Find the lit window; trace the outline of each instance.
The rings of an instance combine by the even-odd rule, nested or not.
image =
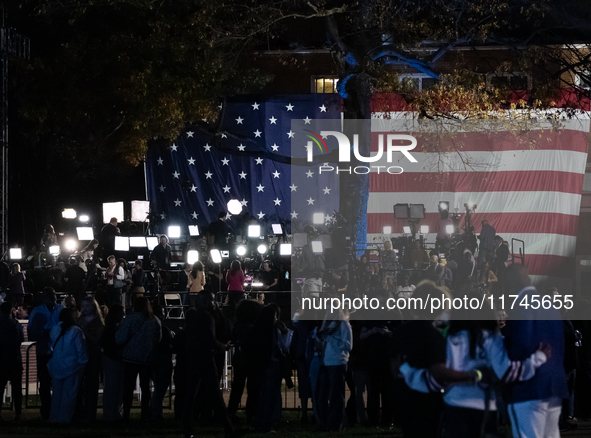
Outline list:
[[[589,71],[579,71],[575,76],[575,86],[585,89],[591,89],[591,72]]]
[[[406,85],[410,85],[414,90],[421,92],[430,88],[437,84],[438,80],[427,75],[418,73],[420,74],[401,74],[399,77],[400,82],[404,81]]]
[[[338,77],[334,76],[335,77],[312,77],[312,93],[337,93]]]

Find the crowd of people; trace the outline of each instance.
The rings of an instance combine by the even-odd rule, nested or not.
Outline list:
[[[227,436],[239,436],[237,412],[246,389],[245,415],[247,423],[261,432],[272,432],[280,426],[283,382],[288,389],[297,386],[303,423],[314,423],[317,430],[334,432],[352,426],[400,427],[404,437],[435,437],[443,431],[447,437],[474,437],[511,427],[514,437],[558,437],[560,429],[576,423],[575,415],[591,416],[591,355],[583,339],[591,335],[591,326],[572,312],[561,315],[556,309],[517,308],[508,315],[498,309],[473,311],[442,309],[439,314],[427,314],[421,310],[356,310],[345,308],[336,313],[299,309],[292,315],[259,293],[249,298],[243,293],[246,274],[239,260],[232,260],[226,273],[210,273],[201,261],[187,268],[187,294],[184,327],[173,331],[155,297],[145,293],[146,274],[139,259],[129,274],[125,263],[108,256],[106,268],[92,261],[94,268],[105,272],[106,292],[99,302],[91,292],[57,302],[56,292],[49,286],[35,297],[37,304],[29,311],[27,329],[28,340],[35,342],[42,419],[57,423],[96,421],[99,391],[102,386],[102,420],[109,422],[129,421],[138,375],[141,394],[140,420],[157,422],[163,419],[163,400],[174,381],[174,417],[186,437],[193,435],[195,420],[219,419]],[[493,242],[484,256],[456,246],[441,262],[438,254],[428,254],[418,241],[404,262],[388,241],[375,262],[365,255],[348,267],[326,270],[324,256],[302,249],[303,294],[368,295],[384,300],[390,297],[425,297],[441,294],[452,297],[510,294],[530,297],[537,294],[523,265],[506,263],[510,252],[493,230],[486,230],[480,241]],[[24,276],[14,267],[14,292],[0,307],[0,388],[10,381],[13,389],[21,386],[23,328],[15,317]],[[227,352],[231,352],[232,382],[227,408],[219,385]],[[279,276],[267,259],[261,265],[262,292],[277,289]],[[152,259],[164,269],[171,257],[167,238],[163,235]],[[122,291],[124,281],[130,277],[134,299],[128,309]],[[215,297],[222,276],[229,296],[223,307]],[[13,391],[15,421],[20,421],[22,404],[19,391]],[[584,300],[576,305],[582,316],[590,307]],[[555,287],[542,293],[552,295],[558,292]],[[405,272],[402,263],[412,263]]]

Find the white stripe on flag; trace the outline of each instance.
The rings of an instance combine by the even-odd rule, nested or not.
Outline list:
[[[394,193],[372,192],[369,196],[367,209],[368,213],[392,213],[394,205],[399,203],[408,204],[424,204],[427,213],[436,213],[440,201],[449,201],[451,211],[457,206],[463,213],[465,203],[471,202],[477,205],[477,212],[482,213],[530,213],[538,212],[542,213],[555,212],[579,216],[581,195],[557,192],[494,192],[476,193],[472,192],[454,193],[449,192],[423,193],[414,192]]]
[[[517,171],[561,171],[581,174],[585,174],[586,158],[588,154],[580,152],[560,150],[521,150],[517,151],[488,152],[478,151],[472,151],[448,153],[424,153],[413,151],[411,153],[418,163],[412,163],[399,152],[393,152],[391,164],[387,160],[387,154],[385,150],[380,159],[376,162],[360,164],[371,168],[371,172],[378,172],[377,166],[382,166],[379,173],[386,172],[387,167],[398,166],[403,168],[405,172],[415,172],[420,173],[469,171],[474,172]],[[349,168],[341,163],[340,168]],[[378,152],[372,152],[371,157],[375,156]]]

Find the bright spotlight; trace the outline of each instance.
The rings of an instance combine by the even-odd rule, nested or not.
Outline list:
[[[111,203],[103,203],[103,223],[108,223],[114,217],[120,222],[124,221],[124,202],[113,202]]]
[[[260,237],[261,233],[261,229],[260,225],[249,225],[248,228],[248,237],[256,238]]]
[[[449,224],[447,225],[446,226],[446,233],[449,234],[453,234],[455,230],[454,231],[454,226],[453,224]]]
[[[411,234],[411,227],[409,226],[403,226],[403,233],[406,234]]]
[[[138,248],[143,247],[147,247],[147,244],[146,237],[142,236],[132,236],[134,237],[129,237],[129,246],[132,247],[136,247]]]
[[[77,243],[75,240],[71,239],[70,239],[65,242],[65,248],[69,251],[75,251],[77,247]]]
[[[444,211],[449,210],[449,202],[447,201],[440,201],[439,204],[439,209],[440,211]]]
[[[392,234],[392,227],[390,226],[384,226],[383,229],[383,234]]]
[[[211,258],[213,262],[214,263],[221,263],[222,261],[222,257],[220,251],[217,249],[214,249],[210,250],[210,252]]]
[[[257,251],[261,254],[265,254],[267,251],[267,246],[263,244],[262,244],[257,247]]]
[[[189,235],[192,236],[199,236],[200,234],[198,225],[190,225],[188,226],[189,230]]]
[[[284,244],[280,244],[280,255],[283,256],[291,255],[292,251],[292,245],[289,243],[282,243]]]
[[[94,239],[94,235],[93,228],[91,227],[76,227],[77,234],[78,240],[85,241],[85,240],[89,240],[89,241]]]
[[[150,209],[149,201],[131,201],[131,222],[149,222],[148,218]]]
[[[247,250],[245,246],[241,245],[237,247],[236,252],[238,256],[244,256],[246,254]]]
[[[231,199],[227,204],[227,209],[229,213],[233,215],[237,215],[241,213],[242,209],[242,204],[239,200],[235,199]]]
[[[114,246],[115,251],[129,251],[129,237],[117,236],[115,236],[115,248]]]
[[[428,234],[429,232],[429,226],[427,225],[421,225],[420,228],[420,233],[423,234]]]
[[[272,228],[274,235],[282,235],[283,233],[283,228],[281,224],[274,223],[273,225],[272,223]]]
[[[150,236],[146,238],[147,242],[148,248],[150,251],[154,250],[155,247],[158,246],[159,242],[159,238],[156,236]]]
[[[323,248],[322,241],[312,241],[311,244],[313,253],[321,253],[323,252]]]
[[[85,223],[89,221],[89,216],[87,215],[80,215],[79,217],[79,221]]]
[[[53,245],[49,247],[49,251],[50,255],[54,256],[58,256],[60,253],[60,249],[59,245]]]
[[[168,229],[168,237],[171,238],[180,238],[181,236],[181,227],[179,226],[169,226]]]
[[[313,216],[313,223],[316,224],[324,224],[324,214],[322,213],[314,213]]]
[[[10,260],[21,260],[22,258],[22,249],[20,248],[10,248],[9,250],[9,254]]]
[[[65,208],[62,213],[62,217],[66,219],[75,219],[77,216],[77,214],[75,210],[70,208]]]
[[[187,263],[190,265],[192,265],[199,260],[199,252],[196,250],[189,250],[187,253]]]

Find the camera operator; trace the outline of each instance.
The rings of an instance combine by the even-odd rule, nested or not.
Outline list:
[[[278,283],[278,273],[272,267],[270,260],[264,260],[259,268],[259,277],[262,283],[263,283],[262,290],[274,291],[278,289],[277,287]]]
[[[155,247],[150,256],[150,261],[151,259],[153,265],[155,264],[156,267],[161,270],[167,270],[170,268],[171,256],[171,248],[168,237],[164,234],[161,234],[159,240],[159,245]]]

